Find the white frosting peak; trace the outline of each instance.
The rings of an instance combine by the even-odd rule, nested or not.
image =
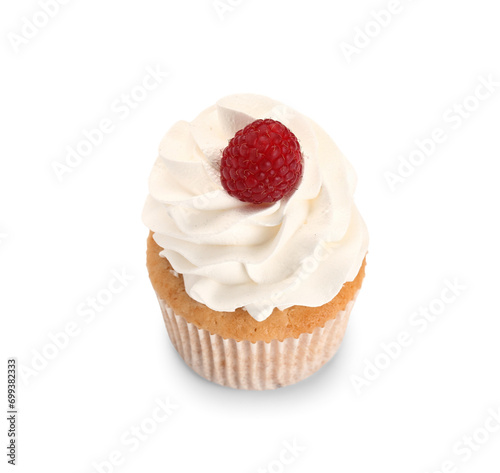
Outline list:
[[[176,272],[183,275],[186,291],[194,299],[217,311],[232,311],[242,306],[258,321],[265,320],[275,307],[282,309],[295,305],[320,306],[336,296],[346,281],[353,281],[359,270],[368,247],[368,231],[353,202],[356,179],[354,171],[334,143],[321,128],[308,118],[278,102],[262,96],[246,94],[225,97],[203,112],[191,123],[179,121],[167,133],[161,143],[158,157],[150,176],[148,197],[143,212],[143,222],[152,230],[155,241],[163,249],[160,254],[168,259]],[[219,167],[222,151],[237,131],[259,118],[272,118],[281,122],[291,130],[299,140],[304,158],[304,171],[300,186],[291,196],[273,204],[254,205],[242,202],[226,193],[220,182]]]

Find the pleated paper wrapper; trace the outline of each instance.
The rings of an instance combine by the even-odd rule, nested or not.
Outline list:
[[[356,297],[347,304],[344,311],[338,312],[335,318],[330,320],[322,327],[316,328],[311,334],[303,333],[297,338],[288,338],[282,341],[276,340],[269,342],[260,341],[253,343],[249,341],[237,341],[233,339],[225,339],[216,334],[211,334],[206,330],[198,328],[183,317],[175,314],[165,301],[158,298],[167,330],[173,345],[184,360],[196,373],[210,381],[233,388],[252,390],[263,390],[279,388],[299,382],[312,374],[332,358],[338,349],[345,333],[350,313]]]

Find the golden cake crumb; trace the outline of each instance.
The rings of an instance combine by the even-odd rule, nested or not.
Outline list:
[[[186,293],[182,275],[176,275],[167,258],[160,256],[161,247],[154,241],[151,231],[147,241],[147,266],[151,283],[158,296],[168,304],[176,314],[180,315],[200,329],[206,330],[212,334],[217,334],[226,339],[245,340],[252,342],[277,340],[281,341],[287,338],[297,338],[303,333],[312,333],[315,328],[324,326],[327,321],[336,317],[337,313],[343,311],[361,287],[365,273],[366,257],[355,279],[351,282],[345,283],[340,292],[329,302],[319,307],[293,306],[282,311],[275,308],[271,315],[264,321],[258,322],[254,319],[244,309],[240,308],[233,312],[223,312],[215,311],[194,300]]]

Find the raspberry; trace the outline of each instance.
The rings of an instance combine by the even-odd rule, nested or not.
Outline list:
[[[301,178],[303,170],[303,160],[299,143],[295,135],[280,122],[270,119],[258,119],[237,132],[223,151],[221,163],[221,182],[225,190],[232,196],[244,202],[259,204],[264,203],[273,203],[292,193],[296,188]]]

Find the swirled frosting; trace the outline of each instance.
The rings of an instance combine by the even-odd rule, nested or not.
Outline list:
[[[241,307],[258,321],[265,320],[276,307],[282,310],[295,305],[315,307],[322,305],[336,296],[345,282],[354,280],[361,266],[369,244],[367,229],[353,201],[356,179],[354,171],[335,144],[319,126],[307,117],[280,103],[263,96],[246,94],[225,97],[203,112],[192,122],[178,121],[164,136],[149,181],[149,193],[143,211],[143,221],[153,233],[154,240],[163,249],[160,254],[168,259],[175,271],[183,275],[185,288],[190,297],[216,311],[229,312]],[[300,143],[304,159],[303,178],[298,188],[292,195],[273,204],[254,205],[242,202],[226,193],[220,182],[219,166],[222,151],[237,131],[259,118],[270,118],[280,121],[296,135]]]

